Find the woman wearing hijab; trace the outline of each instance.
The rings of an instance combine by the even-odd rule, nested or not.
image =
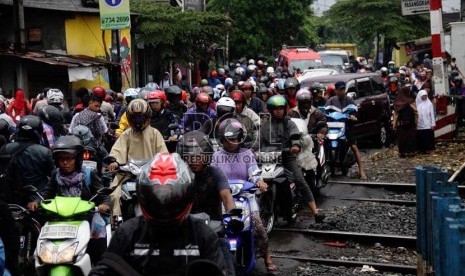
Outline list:
[[[429,98],[426,90],[420,90],[416,98],[416,104],[418,112],[417,137],[417,150],[421,153],[425,153],[431,151],[435,149],[435,145],[434,128],[436,124],[435,121],[435,117],[433,105]]]
[[[23,90],[20,89],[16,90],[16,91],[14,100],[8,105],[6,113],[13,119],[16,124],[17,124],[20,118],[25,116],[31,113],[32,109],[30,104],[28,100],[25,99]]]
[[[406,86],[401,88],[394,102],[393,130],[396,131],[398,142],[397,140],[398,146],[399,157],[404,158],[408,156],[412,156],[415,154],[416,146],[416,137],[418,118],[418,114],[416,105],[414,99],[410,97],[410,88]]]

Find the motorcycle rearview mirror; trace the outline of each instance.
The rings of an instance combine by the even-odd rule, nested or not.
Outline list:
[[[97,191],[98,196],[99,195],[110,195],[113,191],[113,189],[108,187],[105,187],[100,189]]]
[[[112,156],[108,156],[104,157],[102,161],[106,164],[110,164],[116,162],[116,158]]]
[[[357,97],[357,96],[356,92],[348,92],[347,95],[348,97],[354,99],[354,101]]]
[[[39,190],[34,186],[32,185],[27,185],[22,188],[22,191],[29,193],[36,193],[34,194],[38,195],[41,200],[45,200],[44,199],[40,193],[39,194]]]
[[[26,192],[34,193],[38,192],[38,190],[35,186],[31,185],[26,185],[28,186],[25,186],[21,189]]]
[[[173,124],[169,124],[168,127],[169,130],[177,130],[179,127],[179,125],[174,123]]]

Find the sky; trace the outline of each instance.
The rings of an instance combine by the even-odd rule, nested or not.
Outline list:
[[[312,6],[314,9],[315,13],[318,17],[322,15],[324,11],[328,10],[333,4],[337,2],[336,0],[314,0]],[[460,0],[443,0],[442,3],[443,7],[443,11],[447,13],[450,12],[457,11],[459,11],[460,4]]]

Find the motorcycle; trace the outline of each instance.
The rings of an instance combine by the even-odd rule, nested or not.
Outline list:
[[[116,218],[117,224],[119,224],[136,216],[142,215],[140,207],[137,199],[136,188],[136,180],[141,171],[142,166],[144,166],[147,162],[147,160],[130,160],[125,164],[119,164],[118,169],[118,173],[124,175],[121,185],[121,202],[122,218]],[[117,161],[113,156],[108,156],[103,159],[104,164],[110,164]]]
[[[335,106],[327,107],[326,111],[337,110],[332,112],[326,112],[328,132],[325,138],[325,152],[326,162],[329,164],[331,175],[335,175],[336,168],[340,169],[342,175],[347,175],[350,168],[356,161],[353,153],[347,142],[346,134],[346,125],[350,117],[349,113],[354,112],[357,108],[353,105],[349,105],[342,110],[338,110]]]
[[[278,219],[278,214],[282,214],[284,218],[291,222],[295,220],[297,216],[298,203],[295,184],[289,179],[290,172],[283,167],[282,160],[282,154],[289,151],[289,149],[281,151],[274,147],[262,147],[260,150],[260,155],[258,161],[259,166],[261,170],[261,177],[268,185],[268,191],[259,195],[259,206],[261,219],[268,235],[270,235]]]
[[[112,190],[108,188],[102,188],[88,201],[83,200],[79,197],[68,197],[56,196],[54,199],[44,200],[34,186],[26,186],[25,188],[41,197],[41,207],[47,214],[50,219],[41,229],[34,255],[36,271],[39,275],[88,275],[91,269],[91,260],[87,250],[88,245],[91,238],[91,227],[87,219],[88,215],[97,212],[95,203],[91,201],[99,195],[108,195]],[[105,233],[107,247],[111,238],[111,229],[108,223],[99,230]]]
[[[20,237],[20,247],[18,259],[19,267],[19,271],[20,275],[29,275],[34,274],[34,252],[36,248],[36,243],[40,233],[42,227],[39,221],[25,208],[19,205],[15,204],[8,204],[9,210],[10,210],[15,221],[15,225]]]
[[[237,275],[249,275],[254,270],[256,262],[256,257],[254,245],[252,212],[256,203],[254,194],[258,189],[255,184],[242,180],[229,180],[230,185],[235,203],[236,209],[231,210],[223,215],[223,223],[225,228],[226,238],[228,240],[231,253],[232,253]]]

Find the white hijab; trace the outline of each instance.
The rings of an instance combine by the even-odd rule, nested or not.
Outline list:
[[[432,103],[428,97],[425,99],[427,100],[422,100],[421,97],[428,94],[426,90],[420,90],[416,97],[416,104],[419,118],[418,127],[420,129],[426,129],[430,128],[435,125],[434,112],[434,108]]]

